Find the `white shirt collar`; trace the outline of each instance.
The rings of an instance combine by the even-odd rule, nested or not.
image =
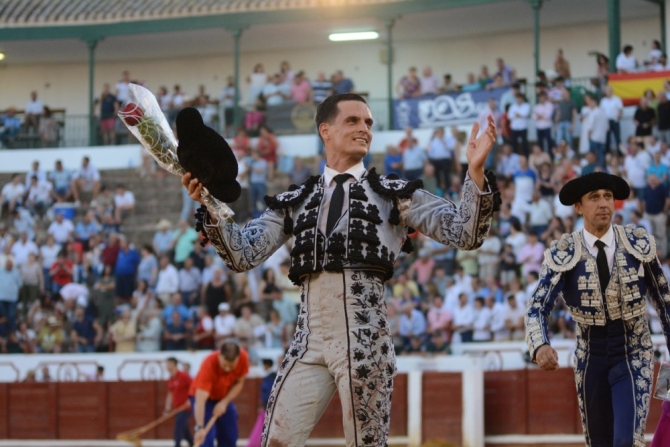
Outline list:
[[[601,238],[597,238],[596,236],[589,232],[585,229],[583,229],[583,236],[586,243],[590,248],[596,248],[595,243],[598,239],[605,243],[607,247],[613,247],[614,243],[614,234],[613,227],[611,224],[607,231]]]
[[[362,161],[343,172],[353,176],[357,182],[361,180],[362,176],[366,170]],[[326,165],[324,171],[324,183],[325,187],[329,187],[335,176],[342,174]]]

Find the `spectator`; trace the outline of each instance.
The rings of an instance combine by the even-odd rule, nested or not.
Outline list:
[[[47,323],[39,331],[37,335],[37,348],[39,353],[61,353],[63,349],[63,344],[65,340],[65,335],[61,323],[56,316],[48,316]]]
[[[410,278],[415,278],[417,283],[424,287],[428,285],[433,275],[433,271],[435,267],[435,259],[430,256],[430,250],[424,247],[419,250],[418,257],[411,265],[407,273]]]
[[[265,99],[267,106],[277,106],[282,104],[291,97],[290,87],[286,84],[284,84],[281,74],[277,73],[272,77],[270,82],[263,87],[262,94]]]
[[[403,337],[406,348],[409,347],[411,339],[417,337],[420,339],[424,339],[426,332],[426,321],[422,312],[415,308],[415,306],[411,303],[407,303],[402,306],[402,311],[400,315],[399,328],[399,335]]]
[[[41,261],[44,283],[45,290],[51,291],[51,283],[49,273],[50,269],[56,260],[57,256],[61,249],[60,245],[55,243],[53,236],[48,235],[46,238],[46,242],[39,247],[39,252],[38,254]]]
[[[197,109],[201,116],[205,125],[211,128],[216,128],[218,119],[217,110],[214,104],[210,103],[208,98],[205,94],[198,96],[197,101]]]
[[[38,255],[39,251],[38,246],[32,241],[28,238],[28,234],[25,232],[21,232],[18,240],[12,244],[11,251],[12,257],[13,255],[13,260],[17,268],[20,267],[27,262],[30,254]]]
[[[401,78],[396,88],[398,94],[401,99],[408,99],[418,97],[421,95],[421,82],[417,76],[417,69],[414,67],[410,67],[408,74]]]
[[[71,195],[71,183],[72,175],[68,170],[64,169],[61,160],[57,160],[55,163],[55,169],[49,173],[48,178],[53,184],[53,189],[52,193],[56,202],[64,202],[70,199]]]
[[[157,296],[162,303],[166,305],[170,302],[172,295],[178,292],[179,278],[177,269],[171,264],[169,258],[165,255],[161,255],[159,263],[160,269],[158,273],[156,285],[156,292]]]
[[[129,71],[126,70],[122,72],[122,79],[118,82],[116,84],[117,99],[119,103],[125,103],[128,99],[128,93],[129,85],[131,81],[130,78]]]
[[[254,151],[252,154],[252,161],[250,165],[251,170],[250,179],[251,204],[254,218],[259,218],[265,207],[263,205],[259,206],[265,195],[267,190],[267,186],[269,166],[267,161],[263,158],[261,158],[259,151]]]
[[[263,64],[256,64],[251,75],[247,76],[247,81],[250,85],[249,90],[249,100],[248,102],[251,106],[255,103],[259,96],[263,91],[265,86],[268,81],[268,76],[265,72]]]
[[[508,304],[505,309],[504,315],[505,327],[509,334],[508,340],[524,340],[525,336],[524,325],[524,318],[525,310],[518,305],[514,295],[508,295],[507,300]]]
[[[290,96],[293,101],[299,104],[308,103],[313,103],[312,93],[312,89],[311,85],[304,72],[305,71],[301,71],[296,74],[290,87]]]
[[[37,215],[42,218],[51,204],[52,190],[52,184],[45,180],[38,180],[37,176],[32,175],[31,178],[31,182],[29,187],[25,206],[35,215]]]
[[[81,353],[90,353],[95,352],[96,348],[99,344],[102,338],[103,332],[99,324],[90,318],[85,316],[85,308],[78,306],[75,312],[75,320],[72,325],[71,338],[76,352]]]
[[[22,265],[18,268],[21,276],[21,280],[22,284],[19,295],[22,305],[23,317],[25,318],[28,312],[28,310],[38,298],[40,294],[45,292],[44,276],[41,266],[38,261],[37,255],[33,253],[29,253],[27,262]]]
[[[457,145],[457,139],[452,135],[445,135],[444,127],[437,127],[434,131],[429,144],[428,153],[428,158],[430,162],[434,167],[435,171],[435,178],[437,182],[437,186],[443,190],[441,191],[446,191],[450,185],[454,151]]]
[[[658,92],[658,106],[657,110],[658,114],[657,124],[658,138],[661,143],[670,144],[670,103],[664,91]]]
[[[277,165],[277,154],[279,147],[276,137],[270,128],[264,125],[261,126],[256,149],[259,154],[268,164],[268,179],[272,181],[274,170]]]
[[[36,340],[37,336],[34,330],[29,327],[27,321],[22,321],[18,323],[18,328],[14,334],[15,339],[14,341],[15,349],[12,350],[10,341],[8,352],[12,353],[29,354],[37,352]]]
[[[183,304],[184,302],[186,306],[196,306],[199,301],[198,292],[201,279],[201,274],[199,269],[193,265],[193,261],[191,258],[187,258],[184,262],[183,266],[179,271],[179,291],[181,295]]]
[[[649,167],[647,171],[647,179],[651,174],[656,175],[661,184],[668,185],[668,180],[670,177],[670,167],[662,161],[662,154],[660,151],[653,154],[653,160]]]
[[[140,251],[140,261],[137,270],[137,281],[145,281],[149,287],[153,288],[156,284],[158,273],[158,262],[152,247],[148,245],[143,245]]]
[[[497,273],[499,261],[499,255],[503,245],[497,235],[497,232],[495,228],[491,228],[487,237],[477,251],[477,259],[479,266],[479,278],[482,279],[497,276]]]
[[[585,102],[590,111],[587,118],[583,124],[586,129],[586,132],[589,138],[589,151],[597,153],[599,166],[604,169],[606,162],[605,158],[607,137],[609,126],[609,121],[606,112],[598,106],[598,103],[594,96],[587,94],[585,97]]]
[[[115,352],[135,352],[136,323],[131,318],[131,309],[127,306],[123,306],[120,317],[110,328],[109,331],[110,336],[115,345]]]
[[[603,171],[600,167],[598,154],[592,151],[587,153],[584,157],[584,162],[586,163],[582,168],[581,175],[585,175],[598,171],[596,170]]]
[[[661,258],[665,257],[667,253],[667,226],[668,212],[670,209],[670,198],[667,186],[663,184],[655,174],[652,174],[647,177],[647,185],[644,191],[642,205],[644,212],[644,219],[650,222],[652,229],[652,233],[657,242],[657,246]]]
[[[439,332],[444,340],[448,340],[450,333],[452,322],[452,315],[445,307],[443,298],[440,296],[435,296],[433,299],[432,304],[427,313],[427,331],[432,334]]]
[[[219,101],[224,109],[224,120],[225,124],[224,135],[227,139],[233,137],[233,130],[235,125],[234,118],[235,96],[236,92],[234,80],[234,76],[228,76],[226,82],[219,97]]]
[[[461,86],[461,91],[466,92],[472,92],[477,91],[482,89],[481,84],[478,82],[473,73],[468,73],[467,76],[467,82]]]
[[[0,315],[7,319],[7,328],[10,333],[16,331],[17,317],[17,304],[19,299],[19,295],[22,284],[22,280],[20,272],[11,259],[7,259],[2,267],[0,267]]]
[[[251,304],[246,304],[240,307],[240,317],[237,319],[234,331],[236,337],[240,340],[246,340],[250,346],[253,346],[260,328],[264,325],[264,321],[258,314],[254,313]]]
[[[570,96],[570,92],[566,89],[562,89],[562,99],[556,103],[557,112],[555,113],[554,124],[554,128],[556,135],[556,144],[565,141],[568,145],[568,147],[572,148],[573,142],[573,135],[575,123],[577,116],[577,109],[575,103]]]
[[[491,331],[492,311],[484,305],[485,301],[483,297],[480,296],[475,298],[473,312],[474,316],[473,321],[473,330],[472,341],[479,342],[486,342],[491,341],[492,337]]]
[[[89,242],[93,236],[99,235],[101,229],[100,225],[95,220],[95,214],[93,210],[90,210],[85,213],[81,220],[78,221],[74,228],[74,240],[82,244],[84,251],[88,251],[90,249]]]
[[[16,173],[11,175],[11,181],[4,185],[0,194],[0,202],[2,206],[2,211],[11,214],[16,208],[22,204],[23,198],[26,192],[26,189],[22,183],[20,174]]]
[[[643,219],[643,215],[640,211],[636,210],[631,213],[631,223],[635,228],[639,227],[643,227],[648,233],[653,234],[653,229],[650,221],[644,218]]]
[[[92,200],[91,204],[93,205],[98,195],[100,187],[100,175],[96,168],[91,164],[88,156],[83,157],[81,166],[72,176],[71,190],[75,201],[75,205],[79,205],[81,192],[90,192],[92,195]]]
[[[537,142],[544,152],[549,153],[553,147],[553,143],[551,135],[552,127],[552,119],[554,111],[554,106],[547,98],[547,94],[543,92],[539,96],[539,103],[534,106],[533,113],[533,117],[537,133]]]
[[[139,255],[135,249],[130,246],[126,238],[122,236],[119,239],[120,248],[118,254],[114,270],[116,279],[116,286],[115,291],[117,300],[121,302],[127,303],[132,296],[134,290],[136,273],[140,260]]]
[[[161,341],[163,331],[161,319],[159,317],[159,310],[148,309],[141,314],[139,319],[138,332],[136,338],[136,352],[155,352],[160,351]]]
[[[527,161],[530,168],[537,173],[539,178],[543,166],[550,167],[553,163],[551,157],[548,153],[543,151],[541,147],[537,144],[532,146],[532,151]],[[549,170],[549,177],[551,173]],[[553,192],[550,194],[553,195]]]
[[[193,335],[193,342],[196,349],[213,350],[214,348],[214,324],[213,320],[209,314],[206,306],[199,306],[197,316],[197,325]]]
[[[98,107],[98,114],[100,121],[100,130],[103,140],[103,145],[112,145],[116,143],[116,119],[119,109],[119,103],[122,102],[118,97],[111,93],[109,84],[105,83],[100,97],[95,100],[95,103]]]
[[[175,265],[179,268],[183,265],[184,261],[192,254],[194,243],[199,240],[199,234],[184,220],[180,220],[178,229],[173,232],[172,247],[174,250],[174,259]]]
[[[68,241],[73,239],[74,233],[74,225],[70,219],[65,219],[62,212],[56,212],[54,216],[54,220],[49,226],[47,232],[49,235],[53,236],[56,242],[57,243],[62,245]]]
[[[165,350],[170,351],[181,350],[185,350],[187,345],[188,331],[187,321],[178,311],[174,311],[169,314],[169,317],[166,322],[163,337]]]
[[[343,70],[337,70],[333,77],[334,91],[335,94],[354,93],[354,85],[352,81],[348,78],[344,77]]]
[[[463,292],[458,295],[458,307],[454,308],[452,324],[454,333],[453,334],[452,343],[456,343],[471,342],[473,334],[473,325],[475,316],[473,307],[469,304],[468,293]]]
[[[153,238],[153,248],[156,254],[160,256],[168,254],[172,247],[173,233],[171,230],[172,226],[171,222],[166,219],[161,219],[156,226],[156,232]]]
[[[227,303],[220,303],[218,306],[218,314],[214,319],[214,334],[216,346],[220,346],[223,342],[230,341],[235,335],[236,320],[234,316],[229,313],[230,309],[230,305]]]
[[[168,120],[170,124],[174,126],[176,118],[179,112],[184,106],[185,100],[184,95],[181,89],[180,85],[176,84],[173,88],[173,92],[171,96],[169,105],[168,114]]]
[[[391,145],[387,145],[384,160],[385,173],[387,176],[391,174],[395,174],[402,177],[402,156],[397,146]]]
[[[633,53],[633,47],[630,45],[625,45],[622,52],[617,56],[615,65],[617,70],[619,74],[623,74],[634,73],[637,68],[637,61]]]
[[[21,129],[21,121],[16,115],[16,110],[13,106],[8,108],[4,118],[2,128],[0,128],[0,142],[7,148],[12,148],[17,137]]]
[[[135,198],[133,192],[127,190],[123,184],[118,184],[116,188],[116,193],[114,197],[114,211],[115,221],[117,225],[121,225],[123,220],[134,210],[135,204]]]
[[[522,266],[522,273],[524,276],[533,271],[539,271],[544,257],[544,245],[539,241],[538,234],[534,233],[528,233],[526,236],[526,243],[520,248],[517,260]]]
[[[652,67],[658,62],[663,55],[662,47],[659,40],[652,40],[652,48],[649,53],[646,60],[644,61],[644,65]]]
[[[31,184],[31,180],[33,176],[36,176],[39,181],[43,181],[47,180],[46,172],[39,167],[40,165],[38,160],[34,160],[31,165],[31,169],[26,173],[25,178],[25,187],[27,192]]]
[[[38,99],[38,95],[36,91],[32,91],[30,94],[30,99],[27,103],[24,110],[24,128],[26,133],[37,132],[39,125],[44,106],[42,102]]]
[[[656,121],[656,114],[653,108],[649,107],[649,101],[644,97],[640,99],[639,107],[636,109],[633,120],[636,127],[635,136],[638,137],[642,137],[643,140],[647,145],[649,138],[652,134],[653,127]]]
[[[650,66],[650,70],[655,71],[666,71],[670,70],[670,64],[668,63],[667,56],[666,54],[662,53],[659,57],[656,63]]]
[[[425,164],[422,175],[421,175],[420,179],[423,183],[423,189],[428,192],[435,195],[443,195],[443,190],[439,188],[435,175],[435,167],[431,164]]]
[[[559,76],[565,79],[569,79],[571,77],[570,66],[569,62],[564,58],[563,49],[558,49],[556,57],[554,64],[554,69]]]
[[[439,90],[439,81],[437,77],[433,75],[432,68],[426,65],[423,70],[423,75],[420,80],[420,89],[421,95],[436,95]]]
[[[218,314],[218,307],[221,303],[230,301],[231,297],[231,292],[230,287],[226,281],[222,271],[220,268],[216,268],[213,272],[212,279],[204,285],[202,293],[203,299],[209,315],[213,317]]]
[[[498,58],[496,61],[497,69],[498,69],[497,73],[501,76],[502,80],[505,85],[513,85],[516,81],[516,72],[514,68],[504,62],[503,58]]]
[[[606,146],[606,151],[611,151],[611,137],[614,141],[616,150],[618,151],[621,144],[620,127],[620,121],[623,114],[623,104],[620,98],[613,94],[613,90],[609,85],[605,89],[605,95],[600,102],[600,108],[603,109],[608,119],[609,125]]]
[[[329,96],[333,93],[333,83],[327,79],[325,73],[321,70],[317,75],[317,80],[312,82],[312,92],[313,100],[315,104],[319,104],[325,100]]]
[[[59,293],[62,288],[66,285],[73,282],[74,274],[74,266],[71,260],[67,259],[67,253],[62,249],[58,254],[58,255],[56,260],[50,269],[49,274],[51,279],[52,287],[51,293],[55,294]]]
[[[520,155],[513,152],[513,147],[509,144],[504,144],[502,150],[502,155],[498,163],[497,168],[497,174],[510,181],[514,175],[520,168]]]
[[[418,145],[418,141],[415,139],[409,147],[402,153],[402,160],[404,176],[407,180],[414,180],[419,178],[422,174],[424,164],[427,158],[427,155],[424,149]]]
[[[528,129],[528,121],[531,111],[530,105],[527,103],[523,94],[519,93],[516,96],[516,103],[511,106],[508,112],[510,117],[511,135],[512,144],[516,147],[516,152],[527,156],[529,155],[528,146],[528,139],[527,135]]]
[[[624,158],[624,169],[626,177],[635,193],[636,197],[640,198],[644,198],[644,190],[647,186],[646,179],[646,173],[651,165],[652,159],[648,152],[644,150],[641,143],[635,143],[629,147],[630,153]]]
[[[448,93],[455,92],[458,90],[457,86],[453,83],[451,74],[445,74],[443,78],[443,83],[441,87],[440,88],[439,93]]]

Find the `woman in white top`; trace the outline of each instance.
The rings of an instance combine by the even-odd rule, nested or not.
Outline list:
[[[580,112],[580,125],[581,129],[580,134],[579,153],[583,155],[590,151],[589,132],[588,127],[584,125],[588,117],[592,110],[588,106],[584,105]]]
[[[264,70],[263,65],[259,63],[255,65],[253,72],[250,76],[247,77],[247,82],[250,84],[249,89],[249,95],[248,104],[254,105],[258,97],[267,83],[268,77]]]

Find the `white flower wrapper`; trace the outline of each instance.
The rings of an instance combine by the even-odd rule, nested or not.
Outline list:
[[[128,99],[123,109],[119,112],[119,116],[130,131],[147,150],[162,168],[171,173],[180,177],[186,172],[179,163],[177,152],[177,141],[154,95],[147,89],[139,85],[130,83],[128,89]],[[209,211],[216,215],[219,220],[231,220],[234,213],[227,205],[211,196],[207,190],[203,187],[202,198]],[[127,110],[129,104],[136,106]]]

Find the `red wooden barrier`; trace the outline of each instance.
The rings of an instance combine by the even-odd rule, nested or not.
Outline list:
[[[438,438],[444,439],[456,445],[461,445],[462,441],[462,373],[446,373],[428,372],[423,374],[422,393],[422,432],[423,440]]]

